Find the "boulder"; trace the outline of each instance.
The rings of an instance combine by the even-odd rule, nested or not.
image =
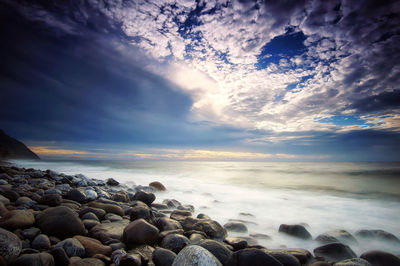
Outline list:
[[[186,231],[194,230],[204,232],[209,238],[217,240],[223,240],[227,235],[227,233],[225,229],[217,222],[212,220],[206,219],[199,219],[191,217],[187,217],[186,219],[181,222],[183,229]]]
[[[85,206],[84,208],[83,206],[79,212],[79,216],[82,217],[83,217],[83,215],[89,212],[93,213],[97,216],[98,220],[102,220],[104,216],[106,213],[106,211],[100,208],[90,207]]]
[[[46,235],[42,234],[40,234],[34,238],[31,245],[33,249],[39,250],[43,249],[44,250],[50,249],[51,244],[49,239]]]
[[[95,255],[96,254],[103,254],[107,256],[111,255],[112,249],[110,246],[106,246],[101,243],[100,241],[89,237],[81,236],[74,236],[84,247],[85,248],[86,256],[91,257]]]
[[[7,229],[15,229],[28,227],[34,224],[35,224],[35,218],[31,210],[13,210],[6,213],[5,216],[0,219],[0,226]]]
[[[207,239],[202,241],[201,241],[199,245],[204,248],[208,250],[210,252],[225,266],[230,259],[233,253],[230,249],[228,249],[226,244],[213,240]]]
[[[227,231],[239,232],[243,232],[244,233],[248,231],[248,230],[245,224],[241,222],[229,222],[225,224],[224,227]]]
[[[292,248],[288,249],[277,249],[273,251],[281,251],[285,253],[288,253],[292,255],[298,259],[302,265],[310,263],[310,262],[313,258],[312,254],[307,250],[305,249],[295,248]]]
[[[28,197],[24,196],[21,196],[23,197],[19,197],[15,202],[15,205],[18,206],[24,207],[26,208],[30,208],[36,205],[37,203],[37,202]]]
[[[20,197],[19,193],[15,192],[17,191],[11,190],[5,190],[1,192],[2,195],[8,199],[10,200],[9,201],[14,202]],[[0,201],[2,202],[6,205],[7,204],[9,204],[4,202],[7,202],[7,200],[1,197],[0,196]]]
[[[48,253],[44,252],[40,253],[32,254],[26,254],[22,255],[15,260],[11,265],[20,266],[37,266],[35,265],[42,266],[54,266],[55,264],[53,256]]]
[[[57,194],[47,194],[43,196],[42,196],[39,202],[40,204],[44,204],[53,207],[61,205],[62,199],[61,195]]]
[[[234,252],[235,251],[246,248],[248,245],[246,239],[239,237],[226,237],[224,240],[224,242],[233,247]]]
[[[84,226],[82,222],[78,217],[76,213],[67,207],[63,206],[48,208],[38,215],[37,216],[37,224],[41,230],[43,232],[49,235],[55,236],[62,239],[76,235],[85,235],[86,231]]]
[[[92,220],[99,221],[99,218],[92,212],[88,212],[83,215],[81,217],[82,220]]]
[[[186,237],[182,235],[178,234],[169,234],[163,238],[160,245],[161,247],[172,251],[175,253],[177,253],[190,243],[190,240]]]
[[[322,258],[326,261],[330,261],[337,262],[343,260],[354,258],[358,257],[357,256],[352,249],[348,246],[344,244],[337,242],[335,243],[331,243],[321,246],[318,247],[314,249],[314,256]]]
[[[375,266],[391,266],[400,265],[400,258],[390,253],[382,251],[374,250],[373,251],[369,251],[362,254],[360,257]]]
[[[282,264],[286,266],[301,266],[301,264],[299,260],[294,256],[287,252],[280,250],[275,250],[263,249],[263,251],[269,255],[270,255],[280,262]]]
[[[154,188],[159,191],[165,191],[167,190],[165,186],[160,182],[158,181],[153,181],[155,182],[151,182],[149,185],[149,186]]]
[[[284,266],[280,262],[260,249],[251,248],[247,248],[234,252],[229,260],[226,265],[231,266],[248,266],[246,265],[261,266],[265,265],[272,266]]]
[[[125,219],[121,220],[123,221],[119,221],[107,223],[102,223],[93,227],[89,232],[89,236],[96,239],[101,241],[103,244],[113,239],[116,240],[122,241],[123,239],[123,234],[125,227],[129,224],[129,220]]]
[[[98,208],[102,209],[106,212],[109,213],[113,213],[122,216],[124,216],[124,212],[122,208],[119,206],[114,204],[98,202],[99,201],[93,201],[87,204],[90,207]]]
[[[156,248],[153,253],[152,256],[152,260],[155,265],[156,266],[171,266],[176,256],[176,254],[170,250],[162,248]]]
[[[84,225],[87,230],[90,230],[95,227],[95,226],[100,224],[101,223],[97,220],[84,219],[83,221],[82,219],[82,221]]]
[[[123,235],[124,243],[129,245],[130,244],[145,244],[152,245],[156,243],[158,239],[159,232],[158,228],[149,223],[143,219],[137,219],[129,224],[124,230]]]
[[[390,233],[383,230],[360,230],[355,233],[356,237],[365,238],[369,239],[368,238],[377,240],[382,241],[391,242],[391,243],[396,245],[400,245],[400,240],[394,235]]]
[[[48,253],[52,255],[54,259],[55,265],[58,266],[68,266],[69,264],[69,260],[68,256],[65,252],[64,249],[60,248],[54,248],[48,251]]]
[[[281,224],[279,228],[279,232],[285,233],[294,237],[304,239],[311,239],[311,235],[303,225],[293,225]]]
[[[182,225],[177,221],[173,219],[166,217],[160,217],[162,218],[158,218],[155,220],[155,224],[159,229],[161,231],[166,231],[178,229],[182,229]]]
[[[180,222],[184,220],[188,217],[192,216],[192,213],[190,211],[184,210],[175,210],[170,214],[170,218]]]
[[[148,220],[152,217],[150,208],[146,205],[147,206],[137,206],[130,208],[127,212],[127,213],[130,217],[130,220],[133,221],[141,218],[147,220]]]
[[[120,183],[114,179],[113,178],[109,178],[108,180],[107,178],[106,184],[110,186],[118,186]]]
[[[355,244],[358,242],[357,241],[352,234],[351,234],[345,230],[332,230],[317,236],[316,240],[322,243],[326,243],[341,242],[345,244]]]
[[[113,213],[108,213],[104,216],[104,220],[109,220],[110,222],[114,222],[123,220],[124,219],[120,216]]]
[[[85,255],[85,249],[81,242],[75,238],[68,238],[62,241],[61,241],[55,245],[55,248],[59,248],[59,247],[63,249],[69,257],[84,257]]]
[[[178,208],[176,207],[183,205],[180,202],[174,199],[164,199],[162,203],[167,205],[170,208]]]
[[[222,266],[222,265],[216,257],[207,250],[200,246],[196,245],[190,245],[181,250],[174,260],[172,266],[190,266],[194,265],[199,266]]]
[[[95,258],[85,258],[83,259],[79,259],[75,260],[68,265],[70,266],[105,266],[105,264],[102,260]],[[121,264],[120,264],[121,266],[123,265]]]
[[[22,248],[22,244],[20,239],[13,233],[2,228],[0,228],[0,256],[2,257],[7,261],[11,261],[17,257],[20,253]]]
[[[6,197],[2,195],[0,195],[0,202],[4,204],[5,205],[6,205],[10,204],[10,200]]]
[[[135,194],[133,199],[141,201],[145,203],[149,206],[150,206],[152,202],[156,199],[155,195],[152,193],[150,193],[142,191],[137,191]]]
[[[365,260],[360,258],[354,258],[352,259],[351,259],[340,261],[334,264],[334,266],[372,266],[372,264]]]
[[[75,201],[82,204],[87,202],[87,198],[84,192],[85,191],[83,191],[79,189],[72,189],[68,191],[67,196],[68,199]]]

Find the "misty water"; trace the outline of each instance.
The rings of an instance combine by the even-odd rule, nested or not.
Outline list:
[[[68,174],[76,174],[81,173],[92,178],[106,179],[111,177],[130,186],[135,185],[146,185],[153,181],[161,181],[167,188],[168,192],[156,192],[156,203],[168,198],[178,199],[182,204],[193,204],[196,209],[195,215],[203,212],[223,225],[231,219],[243,220],[249,229],[247,233],[229,233],[230,236],[247,236],[258,233],[268,235],[272,239],[257,239],[258,243],[269,248],[304,248],[311,251],[320,244],[313,240],[300,240],[278,232],[279,225],[283,223],[290,224],[304,224],[314,239],[318,234],[335,229],[343,229],[353,234],[359,229],[382,229],[400,238],[400,163],[373,163],[275,162],[194,162],[138,161],[134,162],[122,161],[14,161],[17,165],[45,170],[49,169]],[[400,248],[388,243],[358,239],[358,244],[350,244],[351,248],[359,255],[363,252],[374,249],[384,250],[400,255]]]

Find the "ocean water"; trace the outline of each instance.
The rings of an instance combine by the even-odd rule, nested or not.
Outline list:
[[[379,163],[271,162],[195,162],[181,161],[177,162],[159,161],[13,161],[20,166],[45,170],[49,169],[68,174],[76,174],[80,173],[92,178],[106,179],[111,177],[130,186],[135,185],[147,185],[153,181],[160,181],[168,188],[167,192],[156,192],[156,202],[160,202],[164,199],[173,198],[184,204],[193,204],[196,209],[195,215],[203,212],[223,225],[231,219],[243,220],[248,228],[249,233],[229,233],[230,236],[249,236],[249,234],[266,234],[272,239],[257,239],[258,243],[269,248],[304,248],[311,251],[320,244],[312,240],[307,241],[298,239],[279,233],[278,229],[280,224],[304,224],[314,238],[320,234],[333,229],[343,229],[353,233],[361,229],[381,229],[389,232],[400,238],[400,163]],[[357,244],[349,244],[358,255],[368,250],[377,249],[400,255],[400,248],[384,242],[359,240]]]

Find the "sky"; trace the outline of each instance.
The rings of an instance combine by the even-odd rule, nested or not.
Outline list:
[[[0,0],[0,127],[8,134],[21,140],[42,158],[57,158],[205,160],[384,161],[400,161],[400,1],[307,1],[303,0],[261,1],[203,1],[177,0],[153,1],[131,0],[77,0],[61,1],[31,0]]]

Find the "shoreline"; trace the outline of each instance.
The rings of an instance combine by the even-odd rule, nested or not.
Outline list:
[[[269,260],[270,265],[309,265],[313,263],[321,263],[316,265],[331,265],[347,259],[353,259],[355,265],[368,265],[366,261],[357,257],[350,247],[346,245],[346,241],[357,241],[355,237],[345,231],[332,232],[320,238],[321,246],[311,251],[291,248],[267,249],[248,239],[241,237],[229,237],[229,233],[247,230],[246,225],[238,221],[223,225],[203,214],[193,217],[194,206],[182,204],[174,199],[157,202],[154,192],[165,189],[159,181],[149,186],[138,185],[133,189],[112,179],[105,180],[91,179],[79,174],[73,176],[60,174],[50,170],[45,171],[21,168],[0,161],[0,191],[2,195],[0,227],[6,229],[1,232],[0,237],[5,235],[14,238],[16,245],[11,248],[3,243],[3,248],[14,254],[1,254],[8,263],[20,264],[22,260],[32,261],[44,258],[50,262],[60,265],[63,256],[63,265],[82,265],[90,260],[100,265],[149,265],[171,265],[173,261],[177,261],[174,265],[183,265],[181,259],[192,260],[201,255],[202,260],[211,262],[202,265],[240,265],[244,261],[256,261],[266,265]],[[302,239],[312,239],[304,225],[281,225],[280,232]],[[390,233],[382,231],[365,230],[356,237],[380,238],[398,245],[400,240]],[[360,256],[371,261],[380,256],[395,262],[400,258],[386,252],[375,253],[367,252]],[[65,247],[73,244],[83,247],[80,253],[59,254],[67,252]],[[74,228],[57,218],[60,214],[65,215],[75,221]],[[36,245],[39,240],[46,243],[45,247]],[[71,232],[61,233],[68,227]],[[38,234],[25,234],[33,230]],[[53,220],[46,222],[50,216]]]

